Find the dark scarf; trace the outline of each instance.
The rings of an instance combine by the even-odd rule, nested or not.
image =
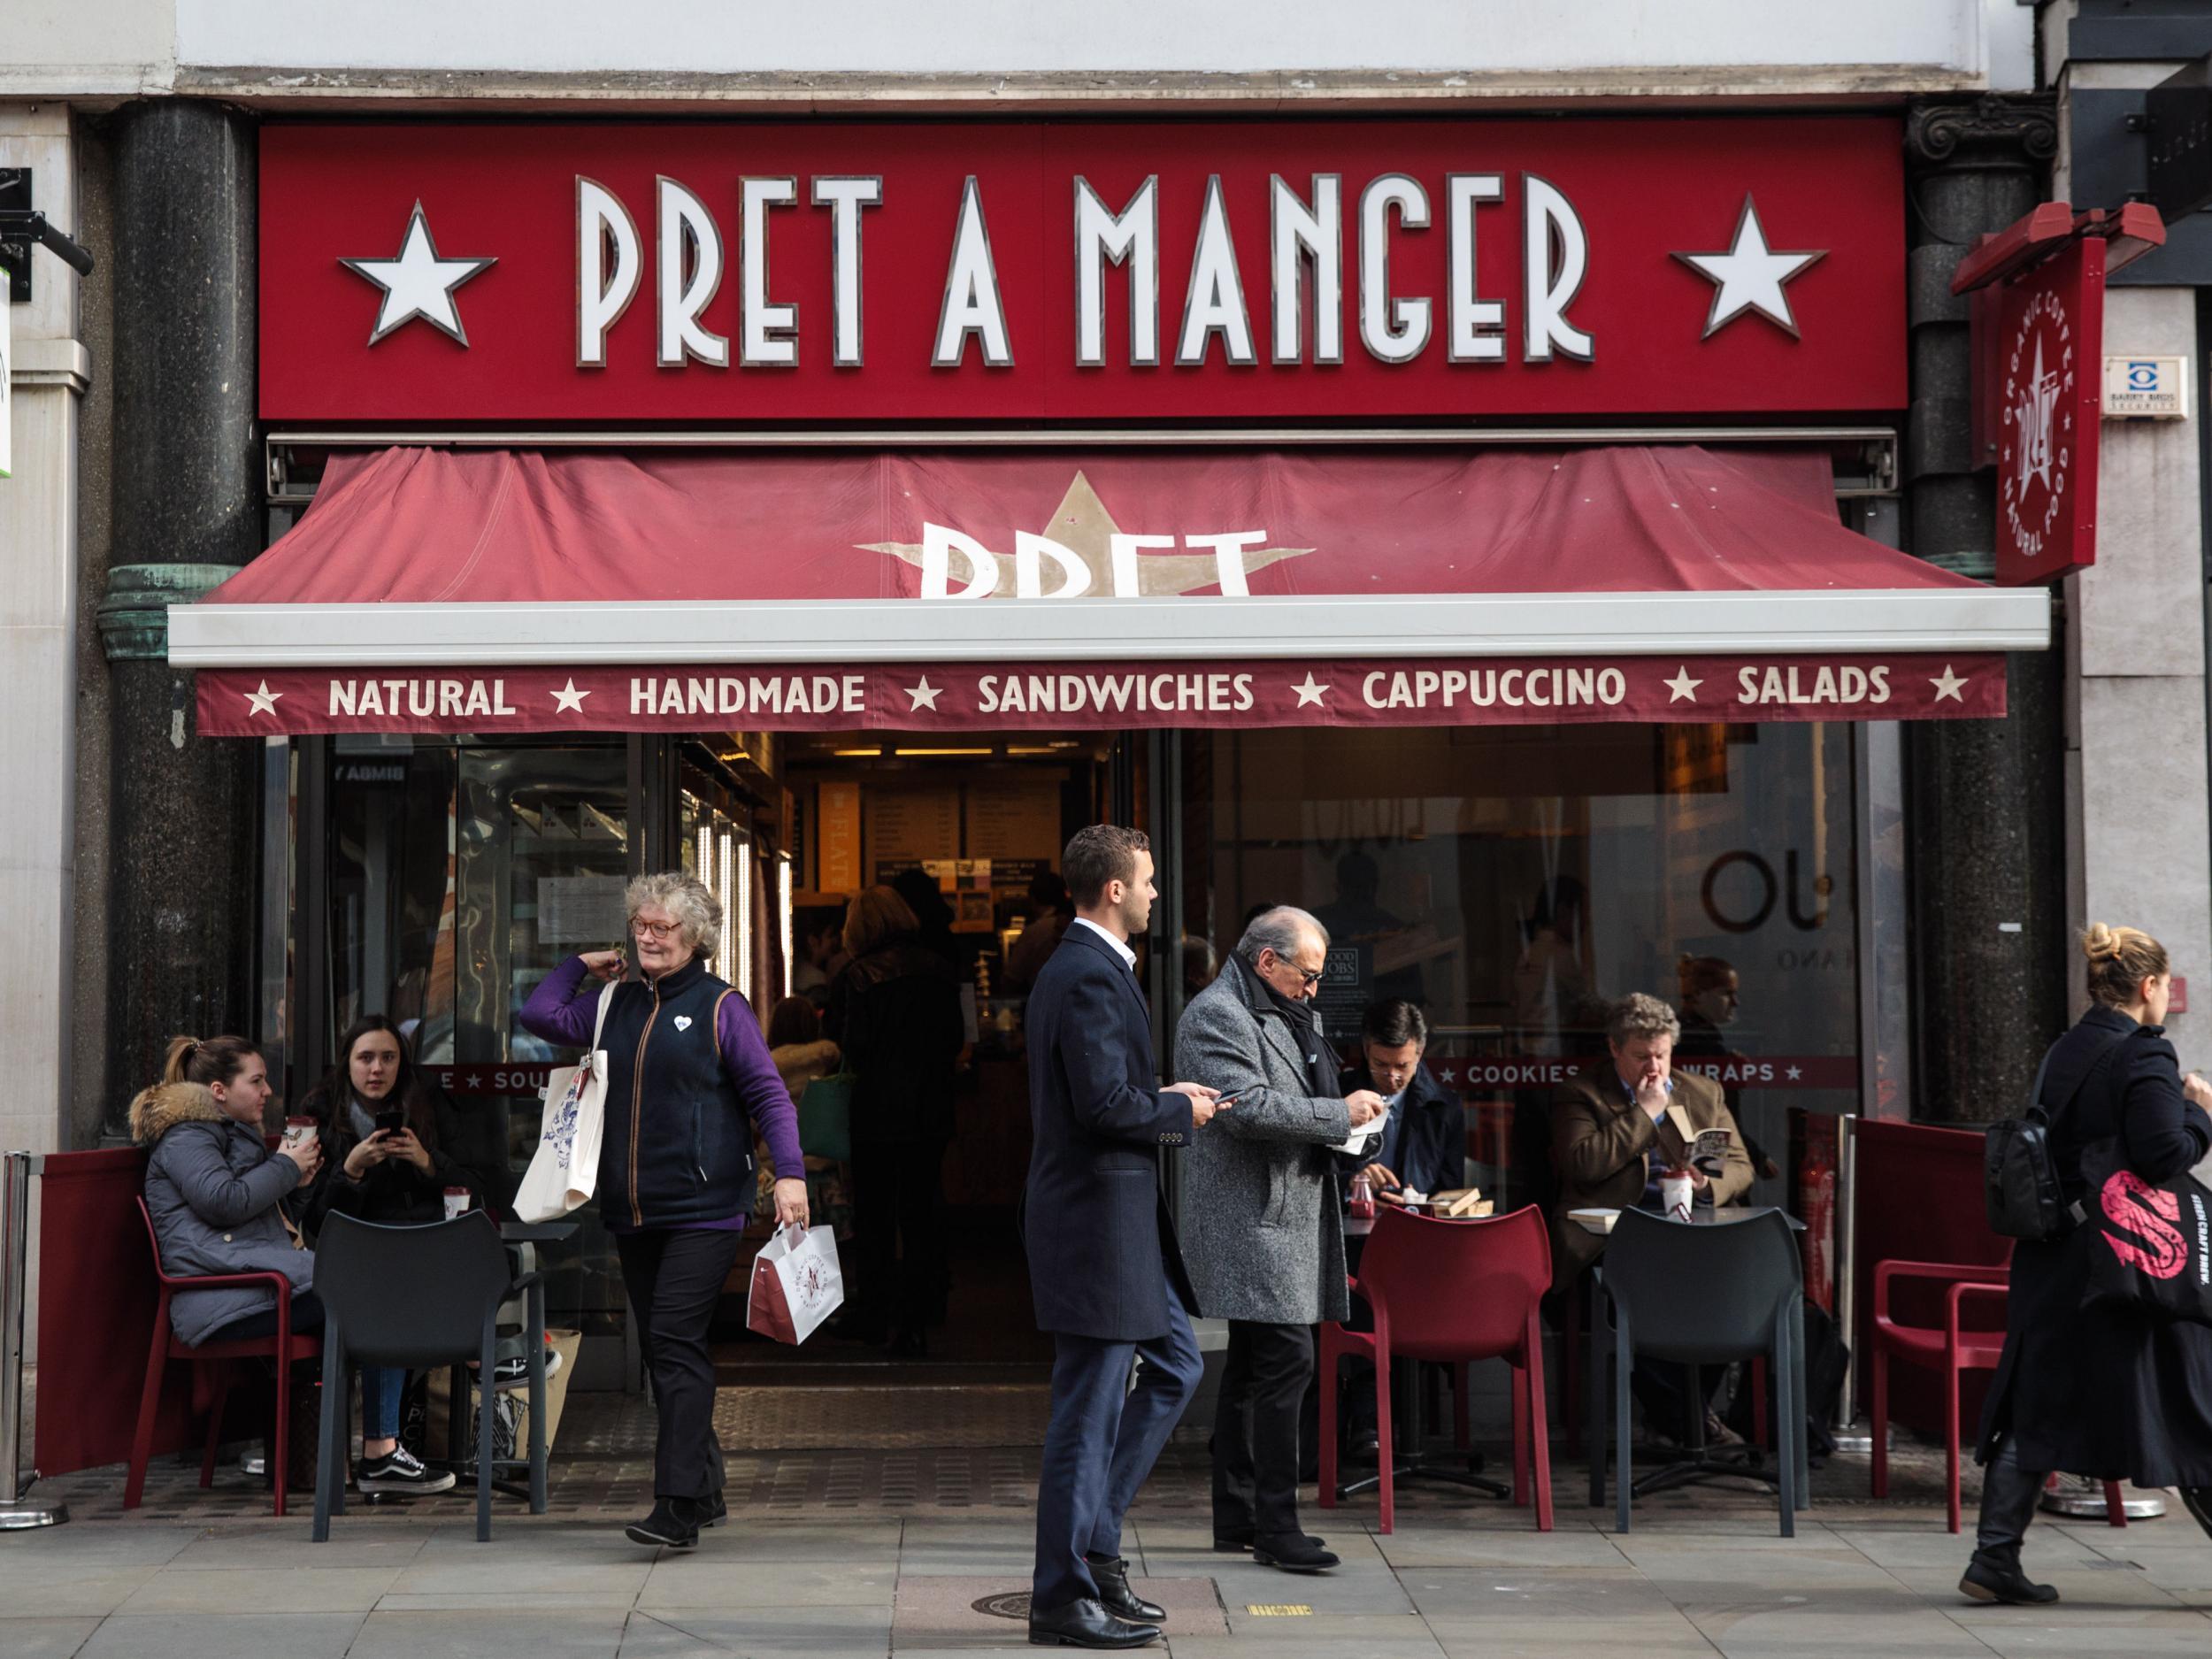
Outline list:
[[[1320,1025],[1313,1002],[1290,998],[1275,990],[1242,957],[1233,955],[1230,961],[1238,972],[1248,1003],[1256,1014],[1277,1013],[1286,1021],[1293,1039],[1305,1060],[1307,1086],[1311,1098],[1340,1099],[1342,1064]]]

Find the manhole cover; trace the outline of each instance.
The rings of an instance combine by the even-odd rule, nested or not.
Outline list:
[[[987,1616],[1026,1621],[1029,1614],[1032,1597],[1030,1593],[1007,1593],[985,1597],[972,1603],[972,1610]]]

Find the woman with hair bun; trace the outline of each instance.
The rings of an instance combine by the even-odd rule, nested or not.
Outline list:
[[[227,1035],[201,1040],[181,1035],[170,1041],[161,1081],[140,1093],[130,1104],[129,1121],[134,1141],[151,1148],[145,1177],[145,1196],[165,1270],[174,1276],[218,1276],[276,1270],[291,1281],[293,1328],[315,1332],[322,1325],[322,1310],[311,1293],[313,1260],[284,1215],[283,1201],[313,1177],[322,1160],[318,1144],[268,1149],[264,1138],[263,1112],[272,1092],[262,1056],[246,1039]],[[277,1301],[270,1290],[219,1288],[179,1292],[170,1304],[172,1330],[188,1345],[274,1334]]]
[[[2212,1534],[2212,1327],[2154,1319],[2131,1308],[2083,1307],[2087,1259],[2065,1239],[2018,1241],[2012,1259],[2006,1345],[1986,1400],[1977,1455],[1986,1470],[1973,1556],[1959,1586],[1970,1599],[2012,1603],[2052,1603],[2059,1592],[2027,1579],[2020,1549],[2048,1474],[2054,1471],[2152,1487],[2177,1487],[2193,1518]],[[2064,1202],[2082,1202],[2087,1192],[2080,1164],[2085,1147],[2115,1138],[2135,1176],[2155,1185],[2192,1168],[2212,1145],[2212,1086],[2193,1072],[2185,1079],[2162,1028],[2172,987],[2166,950],[2145,932],[2098,923],[2082,934],[2091,1007],[2049,1054],[2040,1102],[2051,1119],[2050,1149]]]

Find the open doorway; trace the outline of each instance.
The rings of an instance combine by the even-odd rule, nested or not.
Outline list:
[[[724,1384],[912,1379],[960,1386],[1039,1383],[1049,1370],[1050,1341],[1036,1333],[1017,1217],[1031,1148],[1024,1012],[1030,985],[1072,913],[1057,866],[1068,836],[1142,793],[1126,773],[1143,759],[1111,733],[1027,733],[915,736],[873,733],[790,734],[782,740],[780,772],[790,810],[790,993],[808,1007],[762,1010],[808,1120],[807,1078],[845,1076],[847,1061],[802,1051],[805,1043],[867,1042],[853,1025],[862,975],[847,947],[855,896],[887,886],[914,922],[902,969],[946,975],[958,1026],[948,1086],[923,1057],[894,1095],[932,1120],[883,1126],[880,1110],[856,1118],[851,1157],[809,1156],[815,1217],[836,1225],[848,1279],[848,1311],[797,1350],[755,1338],[734,1316],[718,1327],[717,1365]],[[865,900],[854,933],[868,962],[875,918]],[[869,1148],[867,1117],[896,1144]],[[820,1104],[854,1087],[825,1081]]]

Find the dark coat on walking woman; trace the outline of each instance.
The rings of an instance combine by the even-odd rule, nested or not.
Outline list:
[[[2020,1466],[2158,1487],[2212,1485],[2212,1327],[2158,1320],[2128,1309],[2083,1309],[2087,1240],[2070,1236],[2053,1242],[2019,1241],[2012,1259],[2006,1346],[1985,1408],[1978,1455],[1985,1463],[2008,1432],[2016,1438]],[[2062,1040],[2049,1060],[2041,1098],[2054,1117],[2050,1147],[2066,1201],[2094,1202],[2081,1176],[2081,1153],[2088,1144],[2117,1135],[2127,1166],[2146,1181],[2163,1182],[2197,1164],[2212,1144],[2212,1120],[2184,1095],[2175,1051],[2159,1025],[2139,1025],[2126,1015],[2099,1003]]]

